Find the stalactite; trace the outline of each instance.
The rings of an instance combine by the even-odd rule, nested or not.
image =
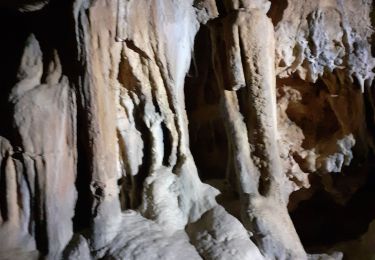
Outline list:
[[[373,71],[375,64],[372,54],[372,1],[340,0],[287,0],[279,1],[257,0],[75,0],[69,1],[20,0],[0,2],[0,29],[4,38],[0,43],[1,60],[0,121],[0,259],[332,259],[369,259],[375,255],[370,246],[374,235],[373,178]],[[318,226],[334,233],[322,240]]]

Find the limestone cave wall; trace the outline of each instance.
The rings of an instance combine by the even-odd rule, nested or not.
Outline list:
[[[0,194],[0,259],[257,259],[373,259],[375,255],[375,186],[374,141],[375,128],[374,99],[374,6],[371,0],[37,0],[5,0],[0,2]]]

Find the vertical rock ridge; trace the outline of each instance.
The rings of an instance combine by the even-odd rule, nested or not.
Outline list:
[[[269,1],[265,0],[114,0],[31,1],[19,0],[0,3],[0,18],[4,39],[0,44],[1,61],[0,114],[0,259],[328,259],[367,259],[374,255],[371,245],[373,234],[373,140],[373,70],[375,65],[372,53],[372,0]],[[320,229],[334,230],[337,225],[342,228],[322,239]]]

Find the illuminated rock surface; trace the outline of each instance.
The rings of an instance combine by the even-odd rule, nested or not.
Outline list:
[[[116,0],[33,1],[19,0],[0,2],[1,32],[0,159],[0,259],[220,259],[342,259],[372,259],[375,255],[375,224],[374,103],[373,12],[372,0],[274,0]]]

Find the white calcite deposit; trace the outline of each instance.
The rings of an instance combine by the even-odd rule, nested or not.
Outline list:
[[[352,228],[350,235],[325,244],[305,239],[308,228],[296,228],[294,221],[304,221],[291,217],[301,204],[316,200],[315,195],[323,191],[326,196],[317,203],[332,201],[343,208],[365,188],[371,190],[374,123],[374,96],[373,84],[375,61],[372,55],[373,41],[373,2],[369,0],[95,0],[54,1],[22,0],[0,2],[0,16],[4,39],[1,44],[0,131],[0,259],[122,259],[126,260],[177,259],[257,260],[286,259],[374,259],[374,216],[370,205],[366,212],[365,230]],[[363,203],[373,204],[375,196],[369,191]],[[334,213],[317,211],[323,217]]]

